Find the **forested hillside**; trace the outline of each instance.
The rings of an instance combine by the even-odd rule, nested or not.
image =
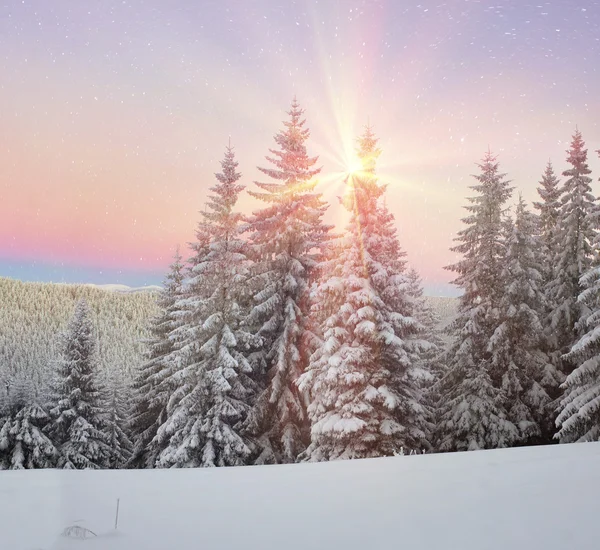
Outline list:
[[[40,379],[49,363],[56,357],[56,339],[59,332],[64,329],[79,299],[84,297],[93,310],[98,339],[100,365],[105,372],[114,368],[122,370],[128,378],[141,362],[144,351],[142,340],[147,333],[148,320],[157,312],[155,287],[135,292],[115,291],[108,285],[107,289],[86,285],[24,282],[0,276],[0,376],[4,378],[27,372]],[[448,297],[427,297],[427,301],[438,316],[441,328],[446,326],[456,313],[457,299]]]
[[[31,373],[34,379],[41,382],[51,361],[57,357],[57,334],[65,328],[79,299],[85,298],[91,309],[98,342],[98,356],[101,369],[105,372],[117,369],[125,374],[127,379],[142,361],[143,347],[142,339],[146,335],[148,320],[156,311],[156,293],[149,291],[131,293],[115,292],[86,285],[76,285],[23,282],[7,278],[0,278],[0,377],[3,381],[20,379],[22,374]]]
[[[451,322],[454,320],[457,314],[457,309],[459,301],[458,298],[443,296],[425,296],[425,299],[429,308],[434,312],[438,322],[438,327],[440,330],[440,336],[444,342],[448,343],[451,339],[450,334],[446,330]]]

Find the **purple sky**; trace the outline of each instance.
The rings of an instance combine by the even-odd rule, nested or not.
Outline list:
[[[356,136],[369,119],[381,141],[380,175],[389,184],[387,202],[397,221],[400,239],[411,263],[420,271],[430,294],[452,294],[451,274],[442,269],[455,258],[448,250],[458,229],[475,164],[489,145],[499,156],[502,168],[528,201],[534,200],[536,183],[549,157],[559,173],[565,169],[565,151],[577,123],[591,151],[600,147],[600,101],[600,5],[591,1],[510,2],[460,1],[435,2],[377,1],[124,1],[4,0],[0,12],[0,275],[36,280],[134,284],[159,284],[176,244],[189,242],[230,135],[246,185],[251,188],[294,94],[303,105],[312,135],[307,147],[323,167],[320,189],[332,204],[328,215],[334,223],[344,221],[336,200]],[[596,180],[600,173],[600,159],[592,152],[589,161]],[[258,205],[244,195],[239,206],[248,211]]]

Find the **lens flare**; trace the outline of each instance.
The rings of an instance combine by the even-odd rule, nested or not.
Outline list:
[[[355,156],[349,160],[346,166],[346,175],[352,177],[359,174],[363,169],[361,161]]]

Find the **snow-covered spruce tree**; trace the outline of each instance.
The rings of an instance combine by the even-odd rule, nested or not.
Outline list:
[[[600,214],[600,209],[596,207],[593,214],[589,215],[588,222],[596,231],[592,243],[593,259],[591,266],[579,281],[582,289],[578,299],[582,312],[577,331],[582,335],[572,347],[567,356],[567,360],[576,367],[563,384],[564,396],[560,404],[560,410],[557,420],[558,432],[555,437],[562,443],[573,442],[600,441],[600,234],[598,230]]]
[[[554,368],[547,367],[544,379],[540,381],[550,397],[555,400],[560,394],[559,386],[564,380],[564,376],[560,369],[561,365],[561,352],[557,350],[551,321],[552,313],[556,308],[555,297],[553,293],[553,287],[557,274],[557,267],[559,255],[560,218],[562,186],[549,160],[537,191],[542,201],[534,202],[534,206],[538,211],[537,236],[539,244],[543,282],[542,288],[544,295],[543,311],[539,312],[544,331],[544,339],[542,348],[548,355]],[[550,423],[554,426],[554,420]],[[549,419],[556,415],[552,414]]]
[[[126,465],[136,468],[153,468],[160,449],[153,442],[159,428],[166,419],[166,407],[173,389],[169,385],[171,378],[170,366],[167,360],[174,349],[174,342],[168,337],[180,322],[178,302],[181,298],[184,279],[184,267],[179,249],[177,248],[170,269],[163,282],[163,287],[159,294],[157,301],[160,311],[150,322],[150,336],[145,342],[147,349],[147,360],[141,367],[135,378],[133,386],[133,406],[130,414],[129,427],[134,448]]]
[[[5,411],[0,412],[0,470],[5,470],[10,468],[10,462],[11,464],[10,455],[11,444],[10,433],[10,429],[12,425],[12,417]]]
[[[329,236],[329,228],[322,220],[326,207],[319,193],[315,192],[316,181],[312,178],[319,173],[320,168],[314,168],[318,158],[308,156],[305,143],[310,134],[302,117],[304,112],[294,98],[285,128],[274,136],[278,149],[270,149],[271,156],[266,157],[273,167],[259,169],[275,182],[256,184],[262,191],[249,193],[268,205],[249,217],[246,225],[256,266],[250,283],[255,291],[255,304],[248,321],[256,328],[255,333],[263,339],[266,374],[262,383],[263,388],[248,418],[247,429],[258,441],[259,453],[255,463],[291,463],[304,450],[308,437],[308,421],[303,401],[295,384],[304,367],[303,358],[308,336],[309,291]]]
[[[241,431],[257,388],[252,376],[253,368],[246,355],[255,347],[259,340],[241,325],[248,313],[245,304],[249,303],[247,284],[249,261],[245,254],[246,244],[240,237],[241,215],[234,210],[240,193],[244,187],[238,183],[239,178],[233,148],[229,146],[221,163],[222,172],[216,174],[217,184],[211,188],[211,194],[198,232],[209,237],[207,253],[204,257],[197,256],[188,285],[190,289],[199,288],[200,296],[188,291],[185,302],[193,305],[195,310],[185,323],[174,331],[173,336],[179,343],[174,356],[182,368],[180,384],[169,403],[166,422],[159,430],[158,437],[167,442],[158,459],[158,465],[164,467],[190,467],[239,466],[248,463],[252,450]]]
[[[502,272],[505,250],[503,214],[513,189],[500,171],[496,157],[488,151],[479,165],[480,173],[474,176],[478,183],[470,187],[478,194],[468,199],[470,204],[465,207],[469,214],[463,220],[467,227],[461,230],[455,240],[460,244],[451,249],[463,255],[461,260],[447,268],[457,274],[454,284],[463,290],[456,320],[451,326],[455,338],[449,352],[449,371],[438,384],[437,390],[442,397],[438,412],[437,445],[440,451],[485,449],[510,446],[519,440],[519,429],[511,422],[503,405],[506,401],[505,392],[500,386],[501,380],[492,380],[492,354],[488,347],[490,340],[499,323],[499,304],[505,289]]]
[[[422,338],[426,343],[421,350],[412,370],[414,379],[423,393],[423,402],[426,408],[428,422],[429,420],[427,439],[424,443],[422,451],[432,450],[433,445],[437,413],[440,403],[439,387],[438,383],[445,375],[447,371],[447,345],[442,338],[442,334],[439,325],[439,317],[424,295],[421,278],[416,269],[412,268],[407,272],[408,282],[408,291],[414,302],[413,309],[415,318],[423,326],[423,333]]]
[[[566,355],[581,335],[584,328],[580,321],[585,313],[585,303],[577,300],[582,290],[580,279],[590,269],[592,260],[592,249],[591,244],[595,237],[594,214],[597,208],[596,201],[591,191],[590,169],[587,164],[587,150],[580,131],[576,129],[568,154],[567,161],[572,167],[562,173],[567,179],[563,185],[559,222],[559,233],[557,237],[558,256],[555,261],[556,268],[553,279],[548,286],[548,295],[554,307],[550,318],[552,338],[549,343],[555,351]],[[575,366],[571,361],[571,356],[564,355],[560,366],[563,373],[568,376]]]
[[[5,470],[10,468],[11,460],[12,440],[11,442],[10,432],[12,425],[14,411],[11,411],[8,405],[8,396],[7,392],[8,386],[0,388],[0,412],[0,470]]]
[[[427,414],[412,369],[419,364],[418,354],[424,342],[418,337],[423,328],[412,316],[412,300],[408,293],[408,280],[405,274],[404,254],[399,245],[392,216],[380,202],[386,187],[379,185],[375,172],[376,160],[380,152],[371,129],[367,128],[359,143],[358,153],[363,163],[363,171],[348,178],[348,190],[344,203],[351,216],[336,263],[318,287],[313,306],[314,315],[324,319],[322,328],[323,342],[311,357],[307,370],[299,379],[299,387],[310,396],[311,443],[302,456],[303,460],[314,461],[389,456],[406,449],[421,449],[426,435]]]
[[[558,432],[556,436],[561,443],[595,441],[600,441],[600,281],[600,269],[596,266],[582,277],[583,290],[579,298],[580,302],[589,308],[586,315],[581,319],[581,323],[585,328],[585,332],[572,348],[566,358],[573,364],[578,365],[568,377],[563,385],[564,391],[564,396],[560,404],[560,410],[557,420]],[[600,242],[594,244],[600,247]]]
[[[544,309],[543,270],[536,237],[537,219],[526,208],[524,201],[520,197],[516,208],[514,224],[510,224],[506,253],[501,274],[504,290],[498,305],[500,323],[491,337],[488,348],[491,355],[490,366],[495,378],[501,380],[503,406],[506,411],[507,420],[517,428],[519,433],[518,442],[523,445],[551,441],[553,433],[553,415],[550,407],[551,399],[545,388],[550,380],[554,380],[555,370],[544,350],[544,337],[542,319]]]
[[[120,369],[114,369],[103,383],[101,391],[104,413],[102,430],[110,449],[110,456],[107,463],[107,467],[115,469],[122,467],[131,456],[132,448],[132,443],[127,430],[129,388],[126,384]]]
[[[533,203],[535,208],[538,212],[538,224],[537,229],[541,247],[541,251],[544,262],[543,266],[544,286],[554,278],[555,267],[558,249],[558,242],[561,201],[561,195],[562,189],[558,178],[555,173],[551,162],[549,161],[543,174],[537,190],[541,200]]]
[[[400,246],[394,217],[387,208],[384,191],[378,201],[377,212],[379,227],[379,235],[374,235],[378,256],[377,260],[382,269],[374,271],[370,276],[371,283],[394,318],[392,322],[395,334],[401,339],[403,348],[410,358],[407,369],[396,369],[392,371],[398,383],[397,389],[404,398],[397,411],[402,424],[408,431],[402,445],[405,450],[409,449],[414,452],[431,449],[431,433],[433,429],[430,403],[423,391],[425,380],[432,379],[433,357],[437,349],[432,340],[435,336],[423,322],[435,322],[432,311],[429,316],[422,294],[420,278],[415,270],[407,270],[406,253]],[[378,146],[378,140],[369,125],[358,140],[357,155],[362,165],[362,174],[367,177],[375,176],[377,160],[381,152]],[[379,187],[387,187],[378,182]],[[354,193],[349,198],[354,199]]]
[[[408,287],[408,293],[412,300],[413,306],[414,316],[418,322],[422,325],[424,338],[427,343],[427,347],[420,355],[420,361],[422,365],[420,378],[426,386],[430,386],[435,380],[439,380],[444,374],[446,370],[444,356],[445,344],[443,340],[441,331],[438,327],[440,322],[439,317],[424,295],[423,284],[420,276],[416,269],[412,268],[407,271]]]
[[[81,299],[76,306],[74,314],[65,332],[61,334],[61,356],[57,362],[56,375],[52,407],[50,412],[52,420],[48,427],[49,437],[59,449],[60,455],[58,466],[69,469],[99,468],[108,466],[111,453],[102,429],[103,413],[97,379],[96,341],[94,336],[90,310],[85,300]]]
[[[52,468],[56,466],[57,460],[59,454],[54,444],[44,432],[50,418],[45,409],[37,403],[22,406],[13,417],[9,418],[0,431],[0,454],[4,459],[0,461],[0,468],[15,469],[27,469]]]
[[[10,383],[8,379],[4,379],[0,381],[0,469],[7,469],[7,465],[9,462],[6,458],[6,450],[9,448],[8,429],[7,423],[10,423],[11,419],[11,413],[9,405],[9,393]]]
[[[20,469],[51,468],[55,466],[58,456],[58,451],[53,443],[44,432],[49,420],[49,416],[42,406],[36,402],[33,387],[33,381],[18,377],[7,382],[0,392],[3,396],[0,400],[0,469]]]

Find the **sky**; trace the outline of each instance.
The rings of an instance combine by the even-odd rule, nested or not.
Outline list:
[[[230,138],[247,188],[264,179],[256,167],[269,165],[264,159],[295,95],[304,109],[311,136],[307,144],[309,154],[319,156],[319,189],[331,205],[327,219],[343,230],[344,217],[339,200],[357,136],[368,122],[380,139],[381,155],[377,170],[387,187],[386,202],[396,219],[399,238],[411,264],[422,274],[427,294],[456,295],[451,273],[443,268],[458,258],[449,249],[459,229],[477,164],[489,146],[516,188],[528,202],[536,199],[536,185],[549,158],[562,173],[570,139],[577,125],[587,143],[596,193],[600,195],[600,160],[594,151],[600,147],[600,4],[593,1],[559,0],[548,1],[402,0],[152,0],[0,0],[0,275],[29,280],[141,285],[160,284],[178,244],[186,251]],[[261,206],[244,194],[238,207],[247,213]]]

